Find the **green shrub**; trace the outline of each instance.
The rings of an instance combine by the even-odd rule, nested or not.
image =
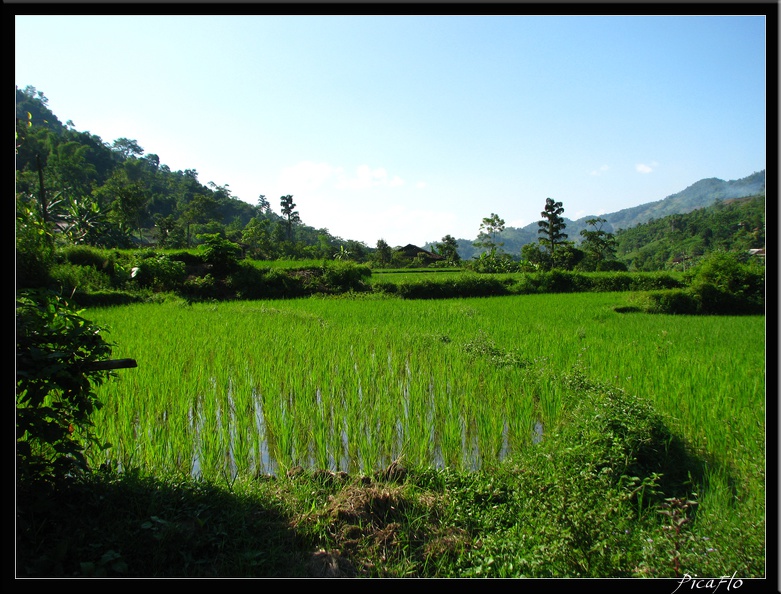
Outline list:
[[[71,294],[75,291],[88,292],[100,290],[106,290],[112,288],[112,278],[107,274],[100,271],[92,266],[76,265],[71,263],[53,264],[50,270],[51,285],[55,286],[64,294]]]
[[[647,291],[679,288],[683,287],[683,283],[671,275],[664,273],[643,273],[641,272],[632,274],[632,281],[629,288],[633,291]]]
[[[16,286],[22,288],[43,287],[48,286],[50,282],[49,271],[55,257],[52,239],[49,226],[44,223],[34,200],[21,194],[17,194],[16,207],[16,233],[15,237],[16,257]]]
[[[765,284],[764,269],[742,261],[740,256],[733,253],[717,252],[706,257],[697,268],[686,275],[686,280],[690,283],[688,287],[649,292],[639,299],[642,303],[641,308],[648,313],[726,315],[762,315],[765,307]],[[665,281],[665,275],[652,275],[656,282]],[[673,279],[666,279],[671,285]]]
[[[507,295],[511,292],[509,288],[513,283],[512,279],[503,280],[488,276],[480,276],[476,274],[465,274],[458,279],[426,280],[411,282],[400,282],[396,287],[395,293],[406,299],[433,299],[494,296]],[[389,292],[383,283],[376,283],[375,290],[379,284],[382,290]]]
[[[655,540],[669,539],[658,521],[659,511],[665,511],[671,498],[688,496],[689,480],[701,478],[702,462],[688,452],[684,442],[669,429],[665,420],[646,399],[589,381],[584,374],[577,372],[566,375],[562,418],[556,426],[546,427],[540,443],[522,452],[517,459],[494,470],[489,477],[477,475],[473,489],[473,497],[455,502],[458,521],[482,538],[460,558],[462,575],[470,577],[633,577],[641,572],[640,563],[650,535]],[[672,576],[675,570],[673,558],[669,567],[658,566],[658,555],[654,572]],[[690,530],[689,523],[677,525],[684,534]],[[689,517],[683,512],[675,520]]]
[[[535,276],[539,287],[538,292],[545,293],[565,293],[585,291],[591,290],[591,283],[588,276],[580,273],[576,273],[555,269],[549,271],[538,273]]]
[[[93,431],[92,413],[102,406],[94,390],[110,376],[112,372],[96,370],[93,363],[110,357],[112,347],[103,339],[100,329],[78,315],[69,303],[54,293],[42,291],[27,291],[20,294],[16,301],[16,425],[18,481],[22,483],[39,480],[45,481],[62,479],[77,469],[87,469],[84,447],[90,442],[102,449],[108,446],[100,443]]]
[[[115,253],[108,250],[96,248],[88,246],[75,245],[65,247],[60,250],[59,254],[65,261],[77,266],[89,266],[110,276],[114,275],[114,269],[117,258]]]
[[[322,267],[322,281],[328,291],[332,292],[361,291],[367,290],[367,282],[371,275],[371,269],[365,265],[360,265],[350,262],[345,262],[335,261],[333,262],[325,262]]]
[[[702,313],[726,314],[763,313],[765,304],[765,271],[763,267],[748,262],[738,254],[731,252],[714,252],[705,258],[688,276],[690,280],[690,291],[700,300]]]
[[[701,304],[699,299],[689,291],[676,289],[656,293],[659,297],[659,307],[664,313],[690,315],[700,313],[701,309]]]
[[[390,294],[396,294],[398,291],[398,285],[395,283],[387,281],[379,281],[372,284],[372,290],[376,292]]]
[[[94,292],[84,293],[76,292],[71,299],[72,302],[80,307],[99,307],[125,305],[127,304],[141,302],[151,298],[153,294],[146,294],[136,291],[132,292],[128,291],[112,290],[99,290]]]
[[[217,282],[212,275],[206,274],[205,276],[188,279],[184,282],[181,292],[187,299],[198,301],[202,300],[217,299],[222,295]]]
[[[220,276],[228,274],[236,269],[241,255],[241,250],[240,246],[230,241],[223,238],[218,234],[206,234],[202,236],[204,243],[198,246],[203,255],[203,260],[207,265],[211,266],[213,274]]]
[[[682,289],[671,289],[667,290],[647,292],[638,296],[635,300],[640,304],[641,309],[647,313],[690,315],[694,315],[700,313],[700,304],[698,300],[690,291]]]
[[[617,272],[615,273],[596,273],[591,275],[592,287],[592,291],[603,292],[617,292],[629,290],[632,282],[631,274],[627,273]]]
[[[275,268],[269,270],[263,275],[262,282],[262,290],[264,295],[269,298],[276,298],[297,297],[304,296],[306,292],[303,279],[292,276],[289,271],[284,269]]]
[[[151,253],[139,261],[131,271],[131,276],[141,287],[150,288],[162,292],[174,291],[181,287],[185,280],[186,270],[185,264],[180,261],[173,260],[168,256]]]
[[[226,279],[226,284],[238,299],[262,299],[268,297],[268,292],[265,287],[264,282],[264,271],[255,267],[251,263],[242,261],[239,265]]]

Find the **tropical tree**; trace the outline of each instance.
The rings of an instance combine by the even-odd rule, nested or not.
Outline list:
[[[544,247],[552,258],[555,258],[555,254],[557,246],[561,246],[566,242],[568,235],[562,231],[567,227],[562,216],[564,209],[561,202],[556,202],[550,198],[547,198],[545,208],[541,213],[544,218],[538,222],[539,243]]]
[[[257,203],[257,208],[259,213],[263,215],[268,215],[270,211],[270,202],[266,199],[265,195],[261,194],[258,198]]]
[[[458,250],[458,244],[456,239],[452,236],[448,234],[443,237],[441,243],[439,243],[434,246],[438,254],[445,257],[448,264],[454,265],[458,264],[461,260]]]
[[[601,263],[615,258],[617,243],[613,234],[605,231],[603,227],[607,220],[600,217],[588,219],[586,222],[589,228],[581,230],[580,235],[584,238],[580,248],[585,252],[586,260],[589,266],[596,270],[600,267]]]
[[[354,240],[348,240],[344,243],[345,249],[350,253],[351,259],[357,262],[363,262],[367,257],[370,249],[362,242]]]
[[[542,249],[539,242],[531,242],[522,246],[521,251],[521,262],[522,268],[526,271],[550,270],[552,267],[552,259],[549,253]]]
[[[497,243],[496,239],[498,234],[505,230],[505,221],[493,212],[490,217],[483,218],[477,239],[473,244],[476,247],[485,249],[493,253],[498,248],[502,246],[503,242]]]
[[[139,146],[136,140],[127,139],[123,137],[124,138],[119,138],[114,141],[111,148],[115,152],[124,160],[125,160],[131,157],[139,157],[144,154],[144,149]]]
[[[148,200],[146,192],[146,186],[137,178],[136,171],[133,167],[126,168],[122,167],[115,170],[111,176],[104,185],[94,191],[94,195],[97,199],[101,208],[109,207],[110,213],[110,218],[119,225],[140,230],[142,217]]]
[[[380,265],[384,266],[388,265],[391,261],[392,257],[392,250],[388,243],[383,239],[379,239],[376,244],[376,259]]]
[[[288,241],[292,241],[292,234],[293,224],[301,221],[299,213],[295,209],[296,205],[293,201],[293,195],[285,195],[280,198],[281,207],[281,211],[286,220],[287,236]]]
[[[263,260],[272,258],[273,254],[273,248],[271,234],[271,221],[268,219],[255,217],[247,224],[242,233],[242,243],[248,244],[252,257]]]
[[[89,160],[89,147],[78,142],[71,141],[61,143],[51,150],[47,164],[50,171],[55,188],[59,189],[65,196],[78,199],[91,193],[92,183],[96,178],[97,172],[95,167]]]
[[[185,222],[187,229],[187,246],[190,246],[190,224],[204,224],[212,220],[217,216],[218,204],[216,200],[211,196],[199,193],[194,195],[183,211],[181,219]]]

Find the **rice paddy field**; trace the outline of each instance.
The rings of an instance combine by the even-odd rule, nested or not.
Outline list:
[[[113,446],[105,452],[91,451],[91,462],[140,467],[153,473],[232,481],[243,475],[279,474],[294,466],[368,473],[402,457],[411,465],[483,470],[540,441],[560,417],[565,377],[573,371],[651,401],[675,431],[706,458],[763,482],[765,459],[765,318],[761,316],[674,316],[616,312],[629,304],[630,293],[579,293],[420,301],[373,297],[206,303],[160,303],[89,309],[83,315],[105,329],[115,358],[135,358],[139,367],[118,372],[117,378],[98,388],[104,407],[92,417],[102,437]]]

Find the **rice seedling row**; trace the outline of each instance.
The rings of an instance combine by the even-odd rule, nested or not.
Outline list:
[[[484,468],[536,442],[559,418],[568,375],[577,369],[592,379],[650,399],[695,446],[728,463],[764,459],[764,317],[695,317],[616,313],[615,308],[626,304],[626,293],[587,294],[537,295],[439,301],[314,299],[203,304],[144,304],[90,310],[86,315],[108,330],[115,356],[136,358],[138,365],[99,389],[105,407],[94,417],[103,437],[113,445],[107,452],[92,454],[95,462],[113,461],[121,466],[139,465],[163,473],[178,473],[230,480],[245,474],[276,474],[296,465],[362,473],[375,470],[402,456],[412,464],[466,468]]]

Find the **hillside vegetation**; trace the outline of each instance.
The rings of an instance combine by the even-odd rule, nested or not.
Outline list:
[[[420,266],[414,246],[389,246],[379,239],[376,246],[334,236],[326,229],[305,224],[290,195],[275,197],[257,196],[254,203],[233,195],[228,183],[201,182],[195,169],[174,171],[130,138],[119,138],[110,143],[89,132],[79,132],[69,120],[65,125],[48,107],[48,98],[33,86],[16,90],[16,180],[17,250],[29,254],[43,224],[53,227],[56,245],[80,245],[112,249],[152,247],[156,249],[190,249],[205,243],[214,233],[236,244],[247,259],[346,260],[378,267]],[[619,244],[615,260],[627,269],[645,271],[675,268],[679,258],[696,258],[714,249],[743,250],[764,247],[765,221],[759,203],[748,211],[731,211],[725,216],[702,215],[711,208],[728,207],[732,199],[752,196],[764,200],[765,170],[739,180],[704,179],[665,199],[602,216],[604,232],[615,234]],[[523,228],[501,227],[494,236],[500,253],[512,262],[523,264],[523,247],[540,241],[537,222]],[[477,239],[456,239],[448,235],[443,240],[419,247],[424,250],[443,251],[447,238],[465,265],[491,250]],[[573,254],[569,266],[574,269],[590,216],[574,221],[563,217]],[[37,253],[18,263],[30,280],[47,264],[45,254]],[[655,231],[624,234],[630,229],[665,221],[674,232],[660,237]],[[684,232],[703,236],[697,242],[683,236]],[[421,262],[441,266],[427,255]]]

